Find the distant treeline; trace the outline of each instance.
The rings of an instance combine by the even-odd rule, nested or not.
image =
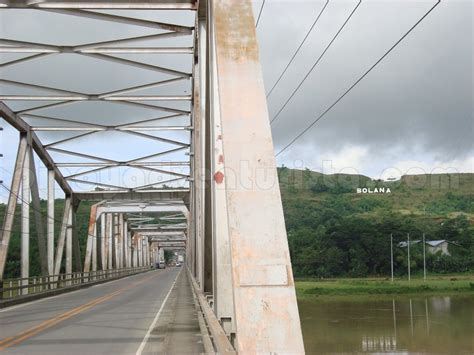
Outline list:
[[[390,234],[393,233],[395,275],[407,275],[406,249],[398,248],[398,242],[405,241],[408,232],[413,239],[421,239],[424,232],[427,240],[444,239],[455,242],[458,246],[450,248],[451,256],[427,254],[427,268],[429,272],[446,273],[474,271],[474,174],[456,174],[429,176],[407,176],[398,181],[389,183],[359,175],[325,175],[307,170],[293,170],[279,167],[278,172],[294,273],[298,277],[317,277],[390,275]],[[20,209],[18,205],[9,248],[5,278],[20,276]],[[78,235],[82,258],[85,250],[90,203],[81,203],[76,215]],[[30,272],[31,276],[40,274],[39,255],[36,240],[37,228],[31,215]],[[411,266],[413,274],[422,270],[422,249],[418,244],[411,249]],[[391,194],[362,195],[355,192],[357,187],[382,187],[391,187]],[[55,230],[58,237],[64,201],[59,199],[55,203]],[[41,207],[44,224],[46,221],[46,203],[42,200]],[[5,205],[0,203],[0,221],[4,220]]]
[[[465,272],[474,270],[474,228],[472,220],[474,209],[474,195],[472,181],[472,176],[461,178],[462,184],[450,189],[437,186],[411,187],[403,180],[397,184],[372,181],[365,177],[359,177],[360,186],[380,186],[392,184],[392,193],[388,195],[362,195],[354,193],[357,185],[350,186],[347,181],[357,181],[357,176],[330,176],[308,171],[296,171],[280,167],[279,174],[289,243],[294,273],[298,277],[335,277],[340,276],[359,277],[375,275],[390,275],[390,233],[394,237],[394,267],[396,275],[407,275],[407,249],[398,247],[399,242],[406,241],[409,232],[412,240],[421,239],[424,232],[427,240],[445,239],[455,243],[449,249],[451,256],[435,255],[427,253],[427,268],[429,272],[444,273]],[[422,244],[411,247],[411,269],[413,273],[423,270]]]

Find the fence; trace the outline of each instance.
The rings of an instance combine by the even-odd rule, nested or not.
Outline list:
[[[140,273],[151,269],[149,265],[144,267],[104,270],[85,272],[77,272],[69,274],[63,274],[43,276],[37,276],[26,278],[6,279],[0,282],[0,299],[10,299],[21,296],[31,294],[36,294],[52,290],[91,283],[102,280],[118,278],[125,276]]]

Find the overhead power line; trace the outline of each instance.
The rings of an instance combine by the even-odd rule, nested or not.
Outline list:
[[[346,25],[352,17],[361,4],[363,0],[359,0],[359,1],[347,18],[329,43],[310,69],[306,74],[303,79],[293,91],[291,95],[288,98],[283,105],[279,110],[271,121],[272,124],[278,117],[299,90],[306,80],[317,66],[326,53],[338,37]]]
[[[276,156],[280,155],[308,131],[329,112],[351,91],[381,62],[412,32],[434,9],[440,4],[441,0],[437,0],[433,7],[430,8],[409,30],[381,57],[353,84],[332,104],[321,114],[309,125],[295,137],[282,149],[276,154]]]
[[[263,0],[258,16],[256,23],[256,28],[258,27],[261,16],[264,8],[265,2],[265,0]]]
[[[313,23],[295,52],[283,71],[266,96],[268,98],[279,83],[293,62],[297,55],[309,36],[312,32],[319,20],[326,8],[330,0],[326,0],[326,2]]]
[[[24,203],[28,205],[32,210],[37,212],[39,213],[48,219],[49,219],[57,223],[62,223],[62,221],[61,221],[49,216],[44,212],[35,208],[32,204],[27,201],[21,196],[20,196],[12,191],[10,188],[3,183],[0,183],[1,188],[2,187],[6,190],[11,194],[21,201],[21,203]],[[7,213],[9,212],[5,211],[6,214],[9,214]]]

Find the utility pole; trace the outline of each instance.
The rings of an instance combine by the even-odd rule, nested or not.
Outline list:
[[[394,279],[394,273],[393,256],[393,236],[391,232],[390,236],[391,246],[390,250],[391,248],[391,280],[393,283]]]
[[[410,282],[411,278],[410,261],[410,237],[408,232],[407,237],[407,245],[408,267],[408,279]]]
[[[426,281],[426,250],[425,239],[425,235],[423,232],[423,261],[424,277],[424,281]]]

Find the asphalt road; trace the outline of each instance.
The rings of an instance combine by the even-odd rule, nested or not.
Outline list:
[[[15,354],[135,354],[140,347],[181,269],[182,268],[170,268],[163,270],[156,270],[65,294],[0,310],[0,353]]]

